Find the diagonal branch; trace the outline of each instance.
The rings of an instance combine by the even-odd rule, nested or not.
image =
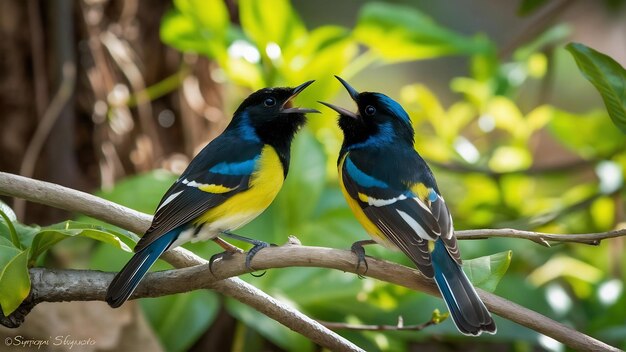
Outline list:
[[[143,233],[149,226],[153,217],[105,200],[89,194],[46,182],[31,179],[8,173],[0,172],[0,194],[21,198],[31,201],[87,215],[134,232]],[[290,306],[273,298],[262,291],[238,278],[231,278],[226,280],[210,282],[206,287],[238,300],[308,338],[314,342],[331,350],[344,351],[363,351],[359,347]],[[206,264],[207,261],[182,248],[176,248],[165,253],[161,258],[175,267],[180,268]]]
[[[163,259],[176,267],[194,266],[186,268],[149,274],[137,291],[135,297],[149,297],[176,293],[201,288],[211,288],[242,301],[316,342],[335,350],[358,350],[357,346],[346,344],[342,338],[322,327],[318,323],[238,279],[224,279],[246,273],[244,255],[237,254],[225,265],[218,261],[214,267],[215,276],[209,276],[206,262],[185,249],[177,248],[163,255]],[[0,172],[0,193],[82,213],[136,232],[142,232],[150,224],[150,216],[101,199],[97,197],[57,185]],[[595,339],[496,295],[479,290],[480,295],[490,311],[555,339],[576,350],[618,350]],[[298,266],[331,268],[354,273],[354,258],[352,252],[328,248],[296,246],[292,245],[275,248],[266,248],[254,257],[254,266],[257,270]],[[111,273],[75,271],[53,271],[45,269],[32,269],[34,287],[39,275],[45,278],[43,290],[61,290],[56,296],[56,300],[80,299],[85,300],[103,299],[106,288],[112,277]],[[439,295],[434,283],[416,270],[377,259],[368,259],[369,269],[367,276],[434,295]],[[459,238],[491,237],[495,236],[528,238],[536,242],[549,235],[546,239],[560,241],[573,235],[556,235],[504,229],[500,230],[478,230],[459,232]],[[600,240],[600,235],[611,237],[624,235],[623,231],[614,233],[584,235],[576,241]],[[67,285],[67,281],[55,279],[59,275],[76,275],[81,272],[77,277],[85,284]],[[38,290],[39,298],[45,297],[55,302],[55,292]],[[72,294],[74,287],[87,286],[87,292],[80,290]]]
[[[77,270],[56,270],[37,268],[31,270],[32,290],[30,299],[33,305],[43,301],[54,302],[78,300],[104,300],[107,287],[114,274],[97,271]],[[149,273],[139,286],[132,298],[147,297],[155,297],[205,288],[212,288],[220,280],[250,272],[245,267],[245,254],[238,253],[227,261],[219,260],[214,263],[212,275],[207,264],[186,268]],[[615,351],[619,350],[604,343],[533,311],[493,294],[478,289],[479,294],[490,311],[519,324],[551,337],[576,350],[592,350]],[[321,267],[356,273],[354,255],[350,251],[326,248],[295,245],[287,245],[280,247],[272,247],[261,250],[254,258],[254,267],[258,270],[292,267]],[[417,270],[382,260],[368,257],[369,269],[367,276],[437,296],[439,293],[433,281],[425,277]]]

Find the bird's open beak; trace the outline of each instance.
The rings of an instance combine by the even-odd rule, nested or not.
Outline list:
[[[341,115],[350,117],[356,119],[360,118],[359,117],[358,113],[352,112],[346,109],[326,102],[318,101],[320,103],[336,111]],[[357,91],[344,80],[338,76],[334,75],[342,84],[346,89],[350,95],[352,99],[356,102],[359,94]]]
[[[341,115],[350,117],[356,119],[360,118],[359,117],[358,115],[344,108],[328,103],[320,101],[317,101],[320,103],[332,109],[337,112]]]
[[[356,102],[359,95],[359,92],[357,91],[344,80],[340,77],[335,75],[335,76],[342,84],[349,93],[352,99]]]
[[[321,113],[315,109],[307,108],[293,107],[292,100],[301,92],[307,87],[314,82],[314,80],[310,80],[292,89],[292,95],[285,101],[281,107],[280,111],[283,113]]]

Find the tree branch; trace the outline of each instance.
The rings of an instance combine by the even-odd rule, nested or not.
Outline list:
[[[137,290],[134,297],[151,297],[187,291],[200,288],[210,288],[240,300],[316,342],[335,350],[348,350],[349,346],[334,338],[330,341],[322,335],[329,333],[327,329],[320,330],[318,323],[268,296],[261,291],[236,279],[224,279],[246,273],[244,254],[236,254],[226,263],[216,260],[214,267],[215,276],[210,275],[205,261],[185,249],[178,248],[167,252],[162,258],[177,267],[196,265],[197,266],[148,274]],[[57,207],[86,214],[136,232],[141,232],[150,224],[150,216],[109,202],[94,196],[59,186],[6,173],[0,173],[0,193],[19,197]],[[48,300],[102,300],[113,274],[91,271],[32,269],[33,281],[33,291],[33,302],[44,297]],[[478,289],[479,294],[491,312],[553,338],[572,348],[579,350],[618,350],[602,342],[498,296]],[[298,266],[330,268],[355,273],[355,258],[350,251],[316,247],[290,246],[267,248],[259,252],[254,259],[254,267],[258,270]],[[438,291],[432,280],[425,277],[418,271],[389,262],[370,258],[367,276],[438,296]],[[500,230],[477,230],[460,233],[466,238],[489,236],[515,237],[520,234],[529,239],[541,238],[548,234],[504,229]],[[559,240],[571,235],[550,235]]]
[[[87,215],[134,232],[143,233],[149,226],[153,217],[105,200],[89,194],[46,182],[31,179],[8,173],[0,172],[0,194],[22,198],[31,201]],[[264,292],[238,278],[231,278],[226,280],[210,282],[206,287],[238,300],[308,338],[314,342],[331,350],[344,351],[363,351],[359,347],[288,305],[271,297]],[[161,258],[175,267],[180,268],[205,264],[208,262],[187,250],[179,247],[165,253]],[[22,311],[22,315],[26,315],[29,311]]]
[[[107,288],[115,273],[81,270],[54,270],[34,267],[31,271],[32,288],[30,299],[33,305],[43,301],[47,302],[104,300]],[[207,264],[199,265],[187,268],[149,273],[138,287],[131,299],[143,297],[156,297],[204,288],[213,288],[215,284],[226,278],[250,272],[245,267],[245,253],[233,254],[232,259],[215,261],[212,275]],[[617,351],[619,350],[540,314],[493,294],[477,289],[478,293],[491,312],[553,338],[576,350],[596,350]],[[292,267],[321,267],[356,273],[354,255],[351,251],[326,248],[295,245],[287,245],[280,247],[272,247],[261,250],[253,259],[253,266],[258,270]],[[368,258],[369,270],[366,276],[437,296],[439,292],[432,280],[425,277],[417,270],[375,258]]]

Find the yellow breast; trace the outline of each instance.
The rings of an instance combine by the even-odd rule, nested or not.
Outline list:
[[[220,205],[208,211],[196,220],[196,223],[209,223],[211,228],[219,231],[224,230],[233,230],[246,224],[265,210],[272,202],[280,190],[284,181],[284,173],[282,165],[278,155],[273,147],[266,145],[262,150],[261,154],[256,164],[255,170],[250,178],[249,189],[233,196]]]

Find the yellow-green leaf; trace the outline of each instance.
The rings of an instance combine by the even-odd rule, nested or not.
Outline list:
[[[10,258],[4,263],[0,262],[0,296],[0,306],[4,315],[7,316],[17,309],[30,292],[30,279],[27,264],[29,250],[15,253],[15,249],[8,247],[0,246],[0,250],[1,258]],[[10,256],[12,252],[14,255]]]
[[[240,16],[242,28],[246,34],[257,46],[262,53],[265,53],[269,45],[277,45],[283,50],[306,35],[306,29],[297,13],[293,9],[288,0],[241,0],[239,3]]]
[[[506,272],[510,264],[512,256],[512,251],[509,250],[491,255],[463,261],[463,269],[466,274],[474,286],[478,287],[490,292],[493,292],[496,288],[499,282]]]
[[[127,252],[131,252],[130,247],[120,239],[127,237],[119,233],[94,225],[81,223],[73,221],[67,221],[62,223],[43,228],[34,237],[30,250],[30,261],[34,260],[45,251],[57,243],[65,239],[72,237],[84,237],[89,238],[112,245]]]
[[[489,47],[484,40],[478,40],[458,34],[439,25],[423,13],[412,7],[379,2],[365,3],[360,12],[354,32],[355,37],[385,60],[393,61],[414,60],[458,54],[472,54],[488,51]]]

